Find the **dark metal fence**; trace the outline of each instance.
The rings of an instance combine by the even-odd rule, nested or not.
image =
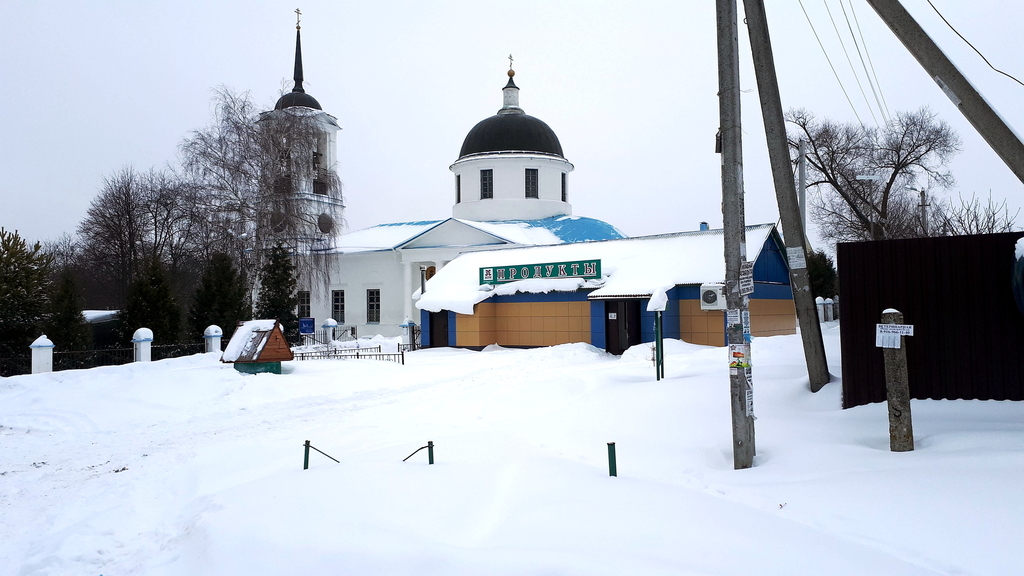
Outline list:
[[[87,369],[102,366],[123,365],[134,361],[134,348],[106,348],[91,350],[53,350],[53,371],[80,369]],[[187,343],[156,345],[151,345],[151,360],[155,361],[197,354],[205,352],[205,342]],[[31,352],[22,356],[14,356],[7,358],[0,358],[0,376],[6,377],[31,373]]]
[[[903,312],[906,323],[914,325],[914,336],[905,337],[910,393],[915,399],[969,399],[1024,400],[1024,315],[1015,302],[1011,281],[1015,257],[1015,243],[1024,233],[1012,233],[838,244],[837,261],[842,297],[840,301],[844,408],[886,400],[882,349],[875,348],[875,330],[884,309],[894,308]]]
[[[205,343],[201,342],[197,343],[186,343],[159,345],[151,345],[151,360],[156,361],[171,358],[181,357],[205,352]]]
[[[404,351],[401,350],[396,353],[383,353],[380,346],[375,347],[361,348],[346,348],[319,350],[306,352],[298,352],[294,354],[294,360],[300,360],[341,359],[369,359],[396,362],[404,365]]]
[[[53,371],[77,369],[86,369],[101,366],[120,365],[132,362],[134,358],[134,348],[110,348],[106,349],[69,351],[53,351]]]
[[[7,377],[23,374],[31,373],[31,353],[22,355],[13,355],[9,357],[0,358],[0,376]]]

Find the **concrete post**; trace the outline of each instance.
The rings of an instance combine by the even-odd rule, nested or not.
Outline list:
[[[34,374],[53,372],[53,354],[54,344],[43,334],[30,345],[32,355],[31,364],[31,373]]]
[[[828,322],[835,320],[834,307],[834,301],[830,298],[826,298],[824,302],[825,306],[825,321]]]
[[[890,447],[892,452],[913,451],[914,445],[906,353],[904,336],[900,336],[900,348],[883,348],[889,421]],[[887,309],[882,313],[881,324],[904,324],[902,313],[894,309]]]
[[[221,340],[223,336],[223,331],[218,325],[210,325],[205,330],[203,336],[205,343],[205,352],[209,353],[214,352],[221,353]]]
[[[153,332],[147,328],[139,328],[133,335],[132,341],[134,348],[134,362],[151,362],[151,346],[153,339]]]
[[[329,341],[334,341],[337,330],[338,324],[336,320],[332,318],[326,319],[321,327],[325,330]]]
[[[820,323],[825,321],[824,300],[821,296],[815,298],[815,302],[817,310],[818,320]]]

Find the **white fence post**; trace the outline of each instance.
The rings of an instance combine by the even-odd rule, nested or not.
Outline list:
[[[30,346],[32,352],[31,367],[31,373],[34,374],[44,373],[53,371],[53,354],[54,344],[44,334],[33,342]]]
[[[326,331],[329,342],[335,340],[335,333],[338,326],[337,321],[332,318],[326,319],[321,327]]]
[[[218,325],[210,325],[205,330],[203,336],[205,343],[205,353],[216,352],[221,353],[221,340],[223,335],[223,331]]]
[[[819,322],[824,322],[825,320],[824,302],[824,298],[820,297],[815,297],[815,300]]]
[[[825,301],[825,311],[826,321],[829,322],[835,320],[834,307],[834,302],[832,298],[826,298]]]
[[[139,328],[133,335],[132,341],[134,346],[134,362],[151,362],[151,346],[153,339],[153,331],[147,328]]]

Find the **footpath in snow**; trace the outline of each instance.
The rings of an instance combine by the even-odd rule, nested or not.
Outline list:
[[[840,410],[838,327],[828,324],[825,336],[834,381],[817,394],[809,393],[798,336],[759,338],[753,344],[757,453],[754,469],[732,471],[726,350],[668,341],[665,380],[656,383],[647,346],[635,347],[619,359],[583,343],[528,350],[425,350],[406,354],[406,365],[368,360],[327,360],[285,363],[283,375],[242,375],[210,354],[157,362],[0,379],[0,575],[509,574],[831,574],[951,574],[998,575],[1021,573],[1018,553],[1024,528],[1024,402],[913,401],[915,452],[889,453],[887,414],[883,404]],[[608,477],[606,442],[616,442],[619,477]],[[312,452],[309,470],[301,470],[306,439],[341,463]],[[435,443],[436,465],[428,466],[426,452],[401,460],[429,440]]]

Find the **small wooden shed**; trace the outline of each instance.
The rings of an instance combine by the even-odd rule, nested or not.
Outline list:
[[[281,362],[293,360],[294,356],[284,336],[280,323],[275,319],[240,321],[222,356],[222,362],[232,363],[239,372],[254,374],[261,373],[281,374]]]

